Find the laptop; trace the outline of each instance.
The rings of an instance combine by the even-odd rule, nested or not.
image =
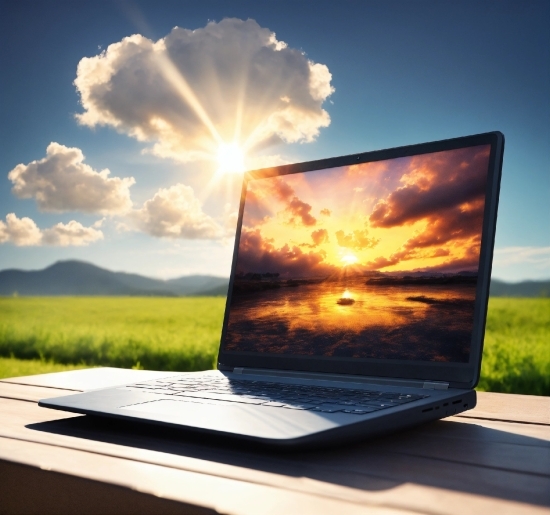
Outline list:
[[[460,413],[475,407],[484,336],[504,142],[502,133],[491,133],[247,172],[244,178],[229,288],[216,370],[178,374],[160,379],[42,400],[39,406],[84,414],[155,424],[279,447],[306,447],[347,443]]]

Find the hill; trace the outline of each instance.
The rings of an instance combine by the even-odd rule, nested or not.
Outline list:
[[[0,271],[0,296],[20,295],[25,296],[193,296],[226,296],[228,287],[228,278],[206,275],[190,275],[168,280],[155,279],[137,274],[110,271],[86,262],[74,260],[56,262],[43,270],[29,271],[10,269]],[[492,278],[490,292],[492,297],[550,297],[550,281],[525,281],[517,283],[510,283]]]
[[[496,297],[550,297],[550,280],[544,281],[524,281],[517,283],[510,283],[495,279],[491,279],[490,295]]]
[[[68,261],[60,261],[42,270],[36,271],[27,271],[12,269],[0,271],[0,295],[47,296],[158,296],[225,295],[227,291],[228,279],[222,277],[199,275],[182,277],[166,281],[128,273],[110,271],[82,261],[72,260]]]

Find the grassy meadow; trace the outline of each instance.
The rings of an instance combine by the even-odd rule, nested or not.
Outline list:
[[[94,366],[104,366],[187,371],[207,369],[215,366],[225,299],[220,297],[155,298],[87,297],[0,297],[0,377],[12,377]],[[543,395],[550,395],[550,299],[528,299],[490,298],[481,380],[478,390]]]
[[[550,396],[550,298],[490,298],[482,364],[481,378],[477,390]]]
[[[157,297],[138,298],[110,297],[27,297],[9,298],[0,298],[0,357],[9,357],[21,360],[40,360],[47,364],[101,366],[189,371],[214,368],[219,342],[225,299],[218,297],[161,298]]]
[[[89,368],[88,366],[83,364],[77,365],[66,365],[39,359],[33,359],[29,360],[25,359],[9,358],[4,358],[0,357],[0,378],[13,377],[17,377],[56,372],[85,368]]]

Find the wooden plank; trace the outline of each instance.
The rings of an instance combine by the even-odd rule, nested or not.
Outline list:
[[[216,512],[212,510],[145,494],[131,489],[69,475],[49,471],[38,468],[0,460],[0,496],[2,500],[0,513],[24,513],[28,515],[104,515],[110,515],[114,513],[140,515],[177,514],[202,515],[215,514]]]
[[[460,417],[520,422],[550,425],[550,397],[509,394],[486,392],[477,392],[478,399],[477,406],[473,409],[460,414]]]
[[[471,442],[467,445],[462,442],[458,442],[448,438],[444,441],[439,440],[430,440],[423,434],[410,435],[401,442],[389,442],[382,446],[380,450],[403,455],[437,459],[453,463],[471,464],[477,466],[539,475],[550,478],[550,448],[493,443],[490,445],[485,442]]]
[[[55,388],[51,387],[31,386],[24,385],[13,383],[4,383],[0,382],[0,398],[12,399],[36,403],[41,399],[49,397],[53,397],[80,393],[73,390]]]
[[[7,462],[12,454],[18,461],[40,469],[109,484],[154,496],[212,509],[223,513],[258,514],[292,513],[319,514],[348,513],[401,514],[415,512],[451,515],[462,513],[483,514],[487,513],[512,514],[549,513],[544,507],[492,497],[468,494],[461,491],[448,490],[404,482],[388,488],[368,489],[362,491],[356,488],[340,488],[339,499],[330,494],[331,484],[322,484],[326,489],[311,493],[208,475],[82,452],[0,438],[0,457]],[[312,482],[299,477],[294,480],[298,485]]]
[[[0,458],[6,461],[14,461],[37,468],[108,484],[143,493],[154,497],[177,501],[193,506],[198,506],[222,513],[236,513],[244,515],[267,515],[285,513],[318,514],[332,514],[336,513],[394,515],[411,514],[411,509],[373,504],[368,506],[342,499],[335,499],[321,494],[313,495],[300,492],[284,490],[275,487],[251,483],[138,462],[44,445],[0,438]],[[533,513],[537,513],[536,508],[525,506]]]
[[[453,424],[439,424],[441,423],[428,424],[423,427],[423,434],[430,435],[434,432],[439,435],[461,439],[481,441],[488,441],[506,443],[515,443],[519,445],[530,445],[541,446],[541,441],[546,442],[550,441],[550,430],[547,426],[536,424],[524,424],[520,422],[505,422],[498,420],[473,420],[469,418],[456,416],[443,419],[443,422],[453,422]],[[494,430],[487,433],[486,429]],[[529,438],[520,438],[524,436]]]
[[[213,444],[201,444],[181,433],[166,432],[129,425],[91,424],[86,418],[38,408],[26,403],[5,400],[0,405],[0,411],[6,415],[7,424],[0,429],[3,436],[22,441],[28,440],[71,450],[88,452],[163,466],[310,493],[314,495],[327,495],[345,499],[357,498],[358,502],[369,501],[371,491],[389,491],[403,484],[452,492],[531,504],[550,505],[549,492],[550,480],[545,477],[488,467],[456,461],[453,452],[444,458],[433,459],[428,456],[394,452],[383,447],[404,438],[403,434],[340,449],[285,455],[259,450],[247,451],[238,446],[232,447]],[[53,420],[59,416],[70,419],[32,425],[32,421],[47,420],[48,413]],[[521,445],[508,446],[515,450],[521,463]],[[411,503],[417,494],[413,488],[408,494]],[[479,429],[475,425],[462,422],[464,426]],[[428,434],[426,439],[431,440],[434,435]],[[414,431],[421,434],[422,427]]]

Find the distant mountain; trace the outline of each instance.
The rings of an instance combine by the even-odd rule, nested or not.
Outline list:
[[[167,280],[166,283],[173,291],[176,291],[183,295],[227,295],[228,279],[213,276],[201,275],[194,275],[192,276],[185,276],[175,279]],[[217,293],[209,293],[211,292],[219,292]]]
[[[150,296],[226,296],[229,281],[227,278],[205,275],[191,275],[169,280],[161,280],[135,274],[120,272],[113,272],[82,261],[71,260],[57,262],[43,270],[35,271],[27,271],[12,269],[0,271],[0,295],[10,296],[15,294],[25,296]],[[525,281],[518,283],[509,283],[492,278],[489,295],[497,297],[550,297],[550,281]]]
[[[517,283],[510,283],[498,280],[499,279],[492,279],[490,287],[490,295],[496,297],[550,297],[550,280],[544,281],[525,281]]]
[[[201,293],[196,295],[205,296],[227,296],[228,288],[228,282],[225,283],[207,290],[201,291]]]
[[[166,281],[150,278],[136,274],[109,271],[86,262],[72,260],[70,261],[60,261],[42,270],[36,271],[25,271],[13,269],[0,271],[0,295],[47,296],[67,295],[118,296],[157,296],[226,295],[228,282],[227,278],[200,275],[183,277]]]

